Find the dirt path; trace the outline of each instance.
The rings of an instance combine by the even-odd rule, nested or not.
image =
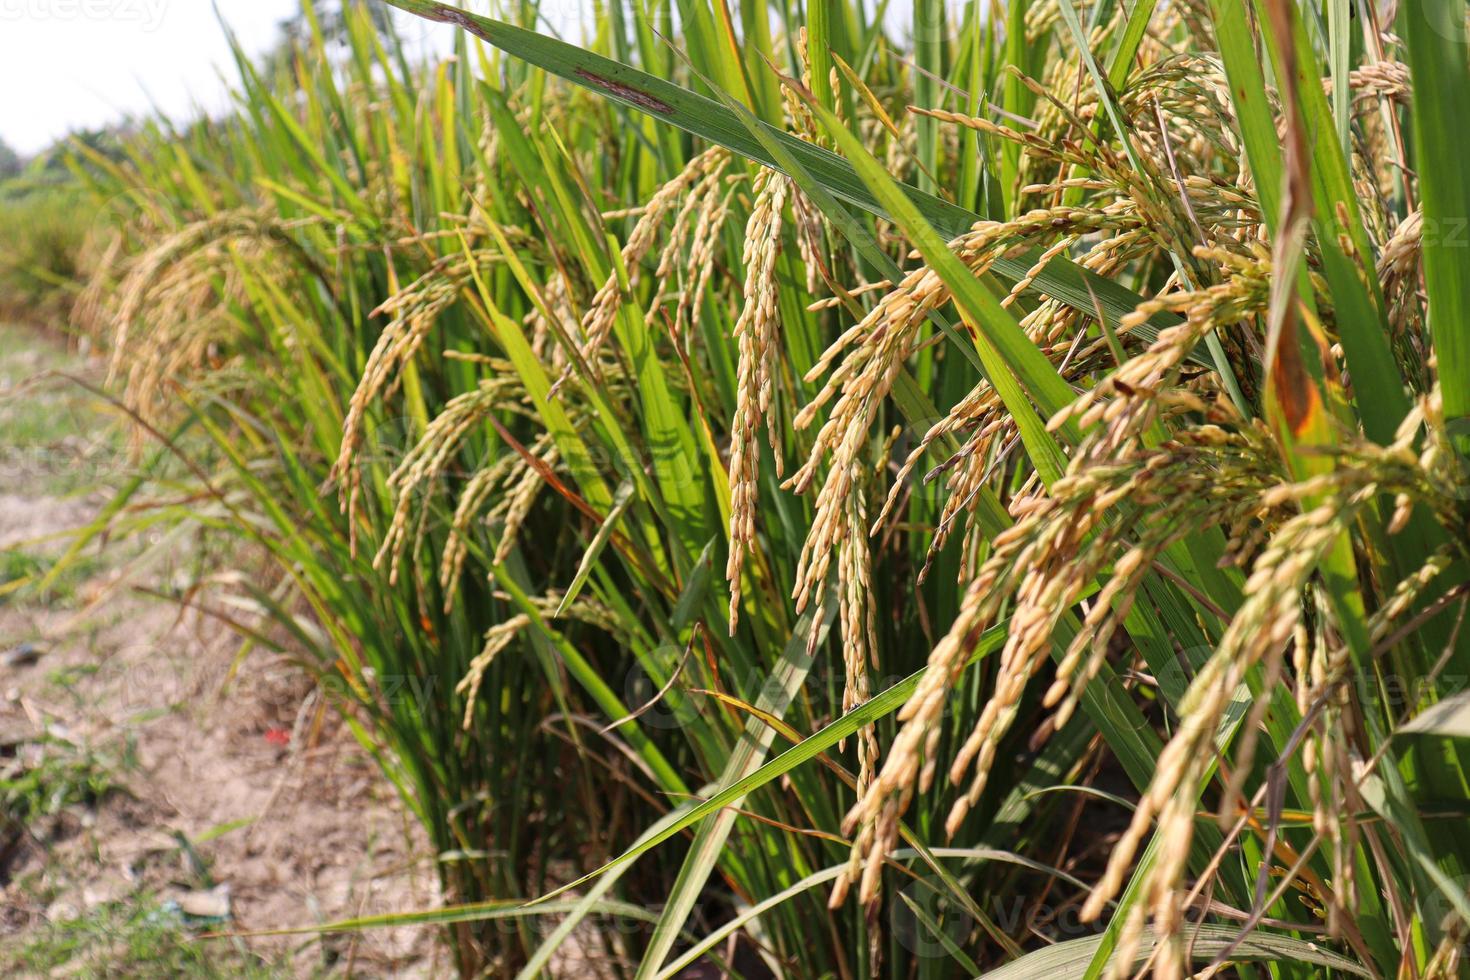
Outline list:
[[[23,380],[47,368],[96,373],[97,368],[35,333],[0,326],[0,976],[417,976],[442,974],[447,962],[426,930],[395,929],[335,936],[197,940],[198,934],[272,929],[426,907],[436,902],[431,868],[390,787],[294,666],[259,650],[242,653],[238,639],[215,622],[146,595],[141,589],[179,587],[227,556],[206,554],[202,542],[165,537],[89,549],[39,595],[34,587],[65,547],[60,534],[91,521],[127,472],[127,458],[105,406],[66,382],[16,391]]]

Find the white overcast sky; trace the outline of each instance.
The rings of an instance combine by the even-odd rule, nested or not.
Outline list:
[[[24,155],[32,155],[73,130],[98,127],[157,109],[180,121],[204,111],[217,112],[227,105],[226,93],[236,74],[219,18],[229,24],[252,56],[265,52],[276,39],[278,23],[300,9],[297,0],[0,0],[0,138]],[[448,51],[453,39],[449,27],[404,15],[398,18],[400,36],[410,52]],[[543,25],[575,41],[589,18],[593,0],[556,0],[542,3]],[[461,0],[461,5],[483,12],[512,5],[518,0]],[[908,22],[905,3],[891,4],[889,26],[902,32]]]
[[[130,115],[148,114],[155,105],[174,118],[190,118],[199,107],[216,111],[226,104],[224,78],[235,76],[229,49],[211,0],[0,0],[0,138],[28,156],[74,129],[100,126]],[[277,24],[298,10],[300,0],[216,0],[219,14],[235,30],[246,50],[257,55],[270,47],[277,34]],[[405,40],[410,43],[446,33],[445,27],[411,19],[403,22]]]

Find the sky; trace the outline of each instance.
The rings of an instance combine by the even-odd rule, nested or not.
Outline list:
[[[299,0],[115,0],[0,0],[0,138],[26,156],[37,152],[72,130],[106,125],[129,115],[147,115],[155,106],[176,119],[190,119],[200,107],[216,112],[226,105],[227,86],[220,76],[233,77],[230,53],[214,9],[233,28],[246,50],[256,55],[270,48],[277,36],[277,24],[298,10]],[[405,25],[405,42],[428,36],[434,24]]]
[[[158,109],[179,122],[227,107],[229,83],[235,73],[220,17],[231,26],[247,52],[257,56],[271,48],[278,37],[278,24],[300,9],[297,0],[0,0],[0,139],[25,156],[35,154],[71,131],[99,127]],[[447,50],[452,36],[447,27],[405,15],[397,19],[400,36],[410,51]],[[587,17],[590,0],[559,0],[542,6],[553,30],[574,36]],[[473,0],[469,9],[486,10],[486,0]]]

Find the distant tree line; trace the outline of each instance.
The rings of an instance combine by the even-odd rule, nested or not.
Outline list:
[[[18,153],[7,143],[0,139],[0,180],[6,180],[16,176],[21,172],[24,166],[24,162]]]

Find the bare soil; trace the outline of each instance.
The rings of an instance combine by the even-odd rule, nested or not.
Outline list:
[[[384,778],[300,668],[275,655],[247,647],[221,622],[150,593],[181,588],[202,566],[232,557],[200,554],[209,543],[185,538],[93,543],[40,594],[34,586],[65,550],[69,533],[95,519],[130,469],[115,418],[106,404],[64,381],[25,385],[37,371],[58,368],[98,376],[101,368],[37,333],[0,327],[0,975],[113,976],[427,976],[447,973],[449,962],[431,929],[389,928],[326,935],[248,936],[238,935],[430,907],[437,903],[431,856]],[[5,590],[22,577],[31,585]]]

